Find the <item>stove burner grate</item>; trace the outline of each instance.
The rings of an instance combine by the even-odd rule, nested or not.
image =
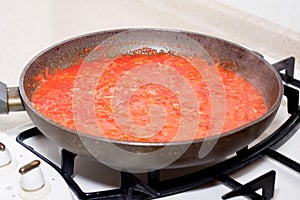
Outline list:
[[[147,173],[147,183],[139,179],[133,174],[125,172],[121,172],[121,184],[119,189],[114,189],[103,191],[87,193],[83,192],[72,177],[74,168],[74,162],[76,155],[66,150],[62,149],[62,162],[60,168],[24,142],[27,139],[35,136],[41,134],[36,127],[20,133],[17,139],[18,142],[44,160],[57,170],[63,177],[79,198],[84,200],[125,199],[151,199],[168,196],[187,191],[192,189],[214,181],[218,181],[231,188],[232,191],[222,196],[223,200],[239,196],[244,196],[253,199],[262,199],[267,200],[273,198],[276,172],[272,170],[267,173],[244,184],[242,184],[228,176],[236,171],[241,169],[262,158],[267,156],[279,162],[300,173],[300,164],[296,162],[276,151],[276,149],[286,142],[289,138],[293,136],[299,128],[300,124],[299,94],[298,90],[288,86],[288,84],[300,88],[300,81],[293,78],[295,58],[291,57],[272,65],[279,71],[285,70],[285,74],[279,73],[286,84],[284,87],[284,94],[288,100],[288,112],[290,116],[278,129],[265,139],[251,148],[245,147],[236,153],[236,155],[222,162],[201,170],[177,177],[165,180],[160,180],[160,176],[163,171],[155,171]],[[255,191],[262,189],[261,195]]]

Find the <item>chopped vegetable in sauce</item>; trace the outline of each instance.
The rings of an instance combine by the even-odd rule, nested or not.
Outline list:
[[[152,123],[149,114],[150,107],[157,104],[163,106],[166,112],[166,118],[163,127],[157,133],[150,137],[137,137],[132,134],[125,133],[117,124],[114,118],[114,107],[112,101],[114,89],[123,76],[129,71],[142,65],[163,63],[167,60],[168,66],[174,69],[179,73],[187,80],[195,94],[199,107],[198,113],[199,117],[198,129],[194,138],[183,135],[175,139],[179,141],[205,138],[211,125],[212,105],[211,96],[205,80],[192,65],[185,59],[181,57],[164,53],[159,53],[155,54],[142,54],[122,55],[114,59],[110,64],[103,72],[102,76],[98,80],[94,97],[94,109],[96,112],[96,118],[99,125],[108,139],[144,142],[171,142],[177,133],[181,123],[182,111],[181,105],[176,95],[176,91],[172,91],[167,87],[157,84],[146,84],[140,87],[132,93],[129,100],[128,109],[129,115],[133,123],[137,126],[144,127]],[[78,76],[81,64],[77,64],[67,68],[56,70],[53,74],[47,73],[46,78],[37,77],[38,81],[38,86],[32,97],[32,101],[36,109],[52,120],[66,127],[76,130],[76,124],[74,118],[73,94],[81,89],[75,87],[75,82]],[[255,86],[248,81],[217,63],[216,66],[224,85],[226,105],[224,125],[221,130],[222,133],[237,128],[254,120],[266,113],[267,108],[262,95]],[[85,63],[85,67],[95,68],[90,72],[93,73],[97,67],[101,68],[102,62],[92,61],[89,63]],[[90,130],[85,132],[97,136],[102,136],[96,131]],[[89,123],[89,115],[84,117],[85,123]],[[86,115],[86,110],[80,115]],[[86,94],[82,92],[83,99]]]

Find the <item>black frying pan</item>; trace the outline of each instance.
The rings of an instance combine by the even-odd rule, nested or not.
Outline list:
[[[19,88],[9,88],[9,93],[7,98],[4,85],[0,85],[1,98],[0,99],[0,106],[1,112],[7,112],[10,110],[22,110],[23,106],[34,123],[43,134],[64,148],[76,154],[93,157],[110,166],[122,170],[136,172],[150,171],[161,167],[172,168],[179,168],[193,166],[217,161],[232,153],[246,146],[257,138],[266,129],[273,119],[279,107],[283,93],[283,86],[280,78],[276,70],[260,56],[253,52],[233,43],[216,38],[196,33],[170,30],[146,29],[125,29],[121,30],[113,30],[94,33],[74,38],[53,46],[42,52],[31,61],[25,68],[21,75]],[[137,31],[142,33],[141,37],[150,38],[153,36],[157,37],[161,34],[165,36],[169,34],[178,33],[190,38],[202,46],[213,59],[215,61],[233,63],[238,66],[235,71],[255,85],[263,93],[268,109],[266,114],[254,121],[236,129],[216,136],[206,138],[205,142],[215,144],[210,152],[204,156],[199,156],[199,150],[204,140],[202,139],[192,141],[174,142],[169,144],[163,143],[144,143],[110,140],[106,138],[93,137],[67,128],[50,120],[34,108],[30,100],[35,88],[26,86],[35,84],[34,77],[45,71],[45,67],[50,68],[50,74],[56,67],[67,67],[86,57],[88,52],[84,49],[93,49],[101,42],[112,36],[128,31]],[[167,151],[158,151],[166,147],[167,145]],[[175,155],[177,159],[169,159]],[[21,100],[17,98],[20,93]],[[10,100],[9,106],[6,99]],[[170,40],[176,40],[176,36]],[[154,153],[150,156],[146,156],[150,153]],[[118,150],[122,150],[123,154]]]

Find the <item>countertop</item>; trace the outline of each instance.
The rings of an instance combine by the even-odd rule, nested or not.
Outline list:
[[[112,0],[108,1],[102,0],[76,0],[72,1],[68,0],[46,0],[42,1],[34,0],[29,0],[25,1],[19,0],[2,0],[0,3],[0,43],[2,51],[0,55],[0,80],[10,86],[18,86],[19,77],[25,65],[38,53],[48,47],[63,40],[86,33],[110,29],[134,27],[146,27],[167,28],[185,30],[197,32],[222,38],[248,47],[258,52],[279,60],[289,56],[295,56],[297,60],[297,64],[299,67],[300,53],[300,33],[296,32],[233,8],[216,1],[194,0],[188,0],[184,1],[176,0]],[[20,112],[0,116],[0,131],[7,130],[19,124],[31,121],[25,112]]]

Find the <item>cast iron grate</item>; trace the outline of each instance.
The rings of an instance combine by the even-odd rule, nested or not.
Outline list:
[[[86,193],[82,191],[72,177],[74,168],[74,163],[76,155],[66,150],[62,149],[62,162],[60,168],[24,142],[28,138],[41,134],[37,128],[33,128],[20,133],[17,139],[18,142],[44,160],[57,170],[63,177],[75,193],[80,199],[86,200],[119,199],[117,200],[146,199],[153,199],[172,195],[190,190],[214,181],[218,181],[231,188],[232,191],[222,196],[223,200],[239,196],[244,196],[253,199],[262,199],[267,200],[272,198],[274,194],[274,189],[276,172],[272,170],[265,174],[252,180],[245,184],[242,184],[228,176],[232,173],[247,166],[263,157],[267,156],[279,162],[300,173],[300,164],[296,162],[276,151],[276,149],[286,142],[289,138],[293,136],[299,128],[300,124],[299,94],[298,90],[289,86],[290,84],[300,89],[300,81],[294,79],[294,67],[295,59],[290,57],[273,65],[277,70],[285,83],[284,88],[284,94],[288,100],[288,109],[289,117],[280,127],[264,140],[250,148],[246,147],[237,152],[235,156],[222,162],[201,170],[177,177],[165,180],[160,180],[161,171],[147,172],[148,179],[146,183],[133,174],[125,172],[121,172],[121,183],[120,188],[96,192]],[[262,193],[258,194],[256,191],[262,188]],[[280,73],[283,69],[286,73]]]

